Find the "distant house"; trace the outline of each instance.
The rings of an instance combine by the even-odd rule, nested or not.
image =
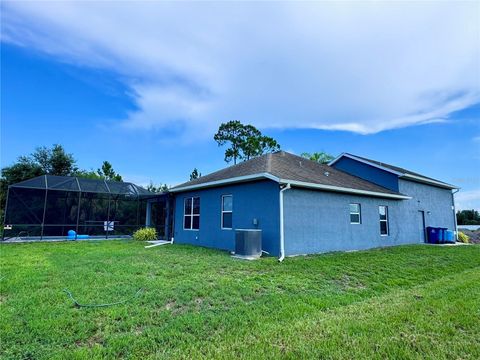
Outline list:
[[[249,228],[261,229],[263,234],[263,249],[272,255],[280,256],[363,249],[404,244],[424,243],[426,226],[436,226],[456,230],[453,192],[455,186],[397,167],[346,153],[342,154],[328,165],[321,164],[282,151],[262,156],[224,169],[172,188],[174,207],[174,224],[172,234],[176,243],[185,243],[233,251],[235,238],[234,229]]]

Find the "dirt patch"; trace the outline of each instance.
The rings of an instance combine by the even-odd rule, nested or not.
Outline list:
[[[338,286],[343,290],[361,290],[366,289],[366,286],[362,283],[356,279],[348,275],[344,274],[343,276],[339,278],[334,280],[334,283]]]
[[[171,310],[173,307],[174,309],[174,307],[176,303],[176,301],[171,301],[165,304],[165,309],[167,310]]]
[[[97,345],[103,346],[104,342],[103,336],[97,333],[85,340],[78,340],[74,343],[78,346],[81,347],[86,347],[84,346],[91,348]]]
[[[144,332],[144,328],[142,326],[138,326],[136,327],[135,327],[134,331],[133,331],[135,335],[140,335]]]

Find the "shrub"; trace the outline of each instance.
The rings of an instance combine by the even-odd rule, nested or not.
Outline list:
[[[142,228],[134,232],[133,236],[134,240],[143,241],[148,241],[157,240],[157,234],[156,229],[152,228]]]
[[[469,236],[462,232],[459,232],[458,235],[458,241],[464,243],[469,243]]]

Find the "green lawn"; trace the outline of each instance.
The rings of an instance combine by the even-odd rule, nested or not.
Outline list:
[[[1,244],[1,284],[0,354],[2,358],[46,359],[137,358],[331,358],[387,358],[480,359],[480,245],[449,247],[418,245],[349,253],[336,253],[306,257],[288,258],[281,264],[271,257],[252,262],[231,259],[228,253],[189,246],[168,245],[144,250],[144,244],[127,241]],[[144,289],[140,296],[125,304],[106,308],[75,308],[63,291],[67,287],[81,303],[114,302],[131,296],[140,288]]]

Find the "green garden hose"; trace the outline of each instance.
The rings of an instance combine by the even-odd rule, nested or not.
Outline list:
[[[75,307],[87,307],[91,308],[96,307],[105,307],[122,304],[134,299],[134,298],[138,297],[143,290],[141,287],[133,296],[124,300],[116,302],[111,303],[97,304],[80,304],[73,296],[71,292],[67,289],[63,290],[73,302]]]

